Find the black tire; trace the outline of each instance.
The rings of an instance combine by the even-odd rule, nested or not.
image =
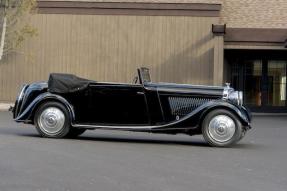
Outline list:
[[[235,115],[231,112],[227,110],[223,109],[216,109],[207,114],[204,119],[202,125],[202,132],[204,139],[210,144],[208,145],[219,147],[227,147],[232,145],[238,142],[242,137],[243,129],[241,123]],[[213,123],[214,120],[219,119],[217,120],[223,119],[221,118],[227,119],[230,125],[229,126],[223,121],[220,123]],[[217,125],[222,124],[214,128],[213,124]],[[218,130],[213,130],[216,129]]]
[[[242,140],[245,136],[247,131],[246,129],[243,129],[240,137],[238,141]]]
[[[71,128],[69,132],[66,136],[68,138],[75,138],[79,136],[85,132],[87,130],[82,128],[81,129],[79,128]]]
[[[50,102],[46,102],[39,106],[35,113],[34,119],[34,123],[37,130],[42,137],[53,138],[62,138],[66,136],[69,132],[70,130],[71,121],[69,113],[66,107],[62,104],[57,102],[52,101]],[[57,129],[53,127],[57,124]],[[49,113],[49,111],[54,111],[54,113],[52,112]]]

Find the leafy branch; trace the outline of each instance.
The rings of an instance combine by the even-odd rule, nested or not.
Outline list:
[[[16,50],[22,45],[24,41],[37,35],[37,29],[29,24],[29,18],[31,14],[35,13],[37,4],[37,0],[0,0],[0,29],[3,28],[0,31],[0,58],[8,54],[13,52],[17,52]]]

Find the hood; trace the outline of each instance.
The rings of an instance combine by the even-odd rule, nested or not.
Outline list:
[[[155,88],[160,92],[169,92],[180,93],[195,94],[212,95],[221,96],[223,95],[224,87],[222,86],[214,86],[196,85],[185,84],[167,83],[149,83],[145,84],[145,87],[150,87]]]

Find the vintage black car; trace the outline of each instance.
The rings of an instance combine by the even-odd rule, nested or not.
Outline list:
[[[214,86],[203,86],[182,84],[162,83],[152,83],[148,68],[140,68],[133,84],[97,82],[77,77],[70,74],[50,74],[48,82],[33,83],[29,85],[24,85],[20,92],[12,110],[15,121],[34,124],[41,136],[53,138],[71,137],[75,137],[81,134],[88,129],[99,129],[122,130],[157,133],[162,133],[173,134],[182,133],[190,135],[202,134],[207,142],[213,146],[229,146],[239,141],[250,127],[251,116],[247,109],[242,105],[243,101],[242,92],[236,91],[228,85],[224,87]]]

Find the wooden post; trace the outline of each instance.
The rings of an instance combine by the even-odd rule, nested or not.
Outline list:
[[[224,40],[223,36],[214,36],[214,57],[213,74],[213,84],[216,85],[223,85],[223,81],[224,61]]]

